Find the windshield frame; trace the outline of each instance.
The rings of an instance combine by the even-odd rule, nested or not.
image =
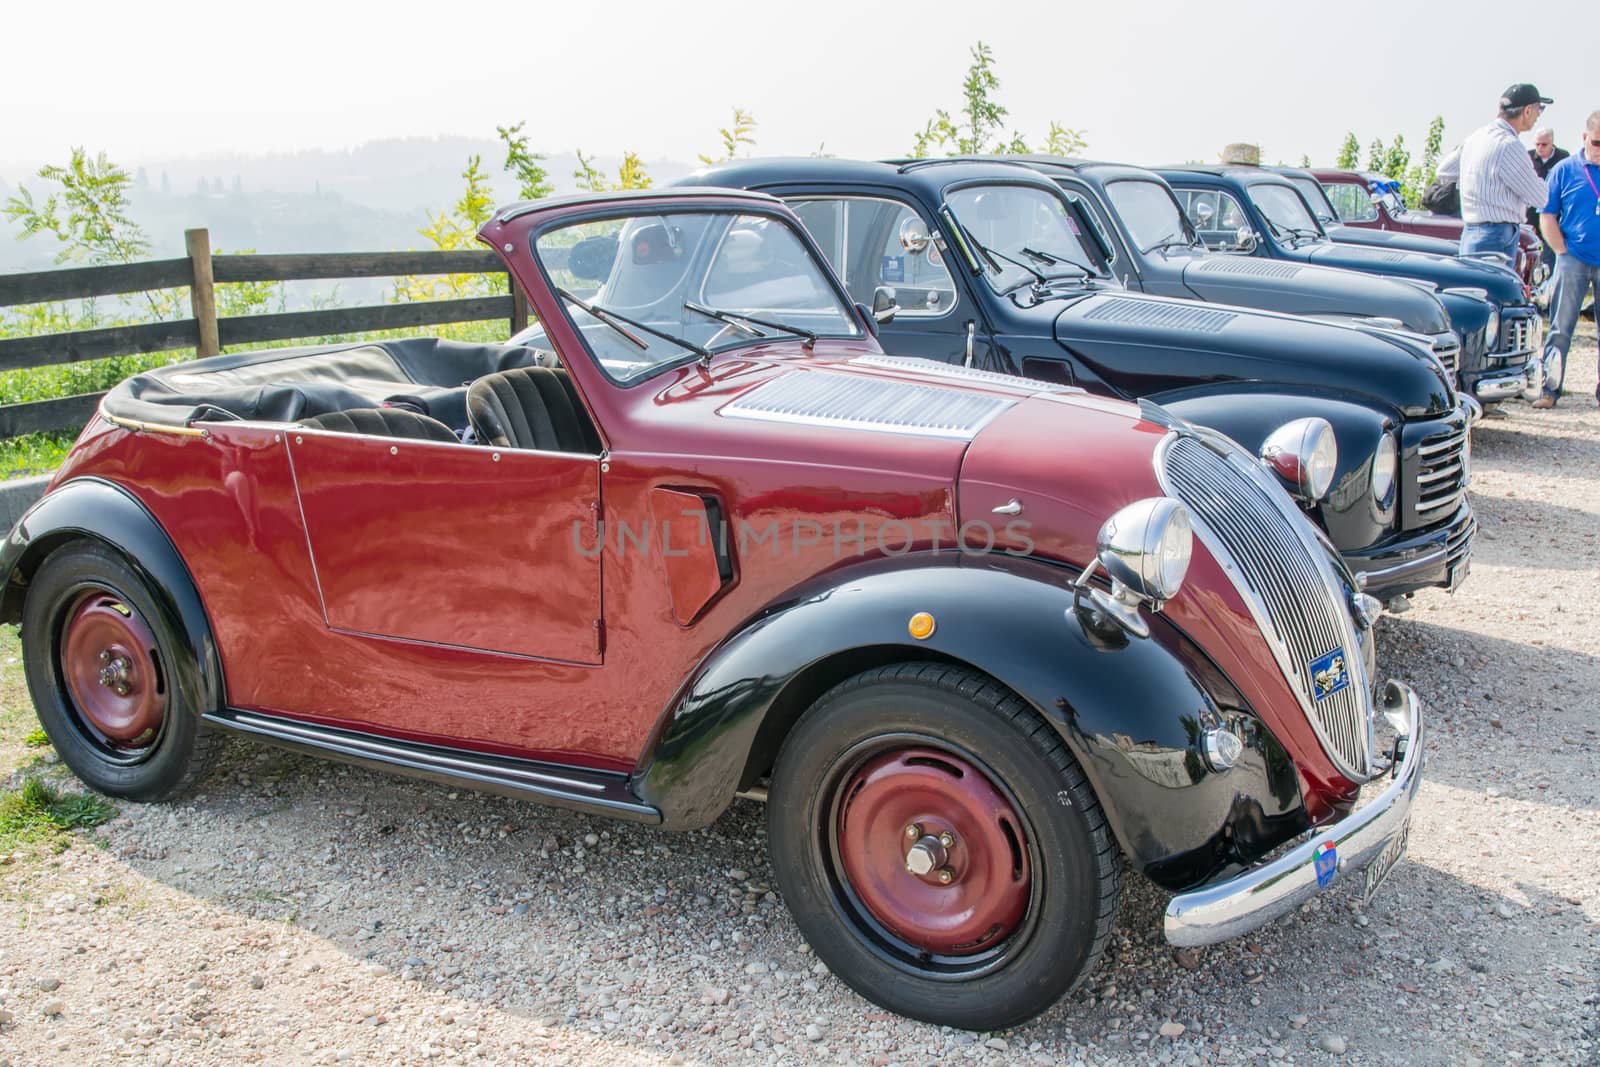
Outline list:
[[[1269,177],[1264,176],[1245,183],[1247,197],[1255,211],[1268,225],[1268,235],[1293,239],[1307,239],[1288,232],[1284,222],[1271,216],[1256,197],[1256,189],[1269,187],[1287,188],[1295,197],[1305,212],[1317,239],[1327,239],[1326,231],[1303,196],[1287,178],[1275,174]],[[1271,233],[1275,227],[1279,234]]]
[[[535,271],[594,367],[615,387],[631,389],[657,378],[660,374],[701,361],[698,353],[685,347],[681,356],[656,362],[635,377],[619,378],[606,367],[589,343],[581,325],[572,316],[572,306],[558,291],[565,287],[557,284],[539,251],[539,239],[555,231],[619,219],[633,219],[654,216],[709,215],[733,217],[760,215],[785,225],[806,251],[829,289],[845,311],[845,319],[853,326],[853,333],[816,332],[817,340],[861,341],[872,337],[857,307],[805,227],[781,204],[746,202],[721,204],[671,203],[670,192],[663,193],[663,204],[646,207],[635,202],[611,203],[601,210],[559,214],[531,229],[524,239]],[[811,348],[801,349],[802,339],[794,335],[751,337],[712,350],[712,359],[754,345],[785,341],[811,356]],[[714,258],[727,232],[721,234],[707,256]],[[705,278],[701,277],[691,300],[703,295]],[[597,306],[610,311],[604,301]]]
[[[959,254],[971,272],[981,276],[990,290],[999,296],[1006,296],[1034,283],[1034,279],[1026,276],[1014,284],[1001,288],[995,284],[996,277],[983,267],[982,254],[972,242],[980,243],[950,202],[951,195],[975,188],[1019,188],[1036,192],[1054,198],[1065,218],[1072,218],[1072,208],[1059,186],[1051,179],[1041,175],[1039,181],[986,177],[953,182],[940,189],[939,214],[953,220],[959,232],[954,237],[961,250]],[[1046,284],[1060,282],[1102,282],[1110,280],[1113,276],[1097,269],[1093,263],[1097,256],[1085,250],[1089,264],[1084,264],[1063,255],[1061,265],[1037,264],[1038,273],[1044,276]],[[1050,267],[1071,267],[1071,272],[1051,274]],[[1074,233],[1081,246],[1090,239]]]
[[[1171,186],[1157,176],[1130,175],[1109,178],[1104,184],[1104,199],[1108,202],[1111,213],[1125,233],[1127,242],[1141,256],[1148,256],[1164,243],[1159,241],[1147,248],[1141,245],[1123,214],[1122,207],[1113,195],[1112,186],[1125,183],[1142,183],[1155,186],[1167,194],[1180,223],[1180,230],[1177,236],[1186,240],[1184,247],[1192,251],[1201,251],[1205,244],[1199,237],[1197,229],[1187,215]]]
[[[1318,179],[1311,175],[1286,175],[1284,176],[1308,204],[1315,219],[1325,227],[1328,223],[1339,226],[1343,221],[1327,194],[1326,190]],[[1311,201],[1302,184],[1307,182],[1315,187],[1318,199],[1328,212],[1328,219],[1318,218],[1318,209]]]

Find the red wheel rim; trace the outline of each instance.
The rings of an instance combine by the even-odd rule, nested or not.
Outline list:
[[[119,596],[106,590],[93,590],[80,596],[70,609],[62,632],[60,662],[66,687],[83,722],[102,743],[115,750],[132,752],[148,748],[160,735],[167,704],[166,688],[159,666],[154,635],[141,617]]]
[[[934,748],[906,748],[879,755],[861,766],[847,781],[838,811],[837,845],[844,876],[864,908],[888,931],[919,951],[945,956],[969,956],[988,951],[1016,931],[1024,918],[1030,896],[1031,874],[1023,825],[1009,801],[981,771],[965,760]]]

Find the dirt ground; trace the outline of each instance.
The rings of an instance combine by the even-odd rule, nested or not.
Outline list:
[[[1516,404],[1475,430],[1473,498],[1482,525],[1471,576],[1458,594],[1419,593],[1413,611],[1380,622],[1380,669],[1420,690],[1431,725],[1427,772],[1405,859],[1367,909],[1333,894],[1246,939],[1192,954],[1174,953],[1159,937],[1162,894],[1130,875],[1112,948],[1088,987],[1030,1025],[997,1034],[969,1034],[895,1018],[859,998],[817,963],[771,889],[760,807],[743,802],[709,830],[680,836],[369,773],[237,741],[199,794],[176,806],[122,805],[112,822],[75,836],[66,850],[21,845],[0,860],[0,1062],[22,1064],[790,1064],[1584,1064],[1600,1064],[1600,701],[1600,636],[1595,629],[1600,557],[1600,427],[1592,333],[1580,341],[1566,399],[1551,412]],[[21,741],[33,724],[11,632],[0,647],[0,757],[8,769],[44,757]]]

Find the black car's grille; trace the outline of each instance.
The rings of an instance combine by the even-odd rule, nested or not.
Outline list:
[[[1505,316],[1502,321],[1500,340],[1496,354],[1501,356],[1528,353],[1533,351],[1537,343],[1537,319],[1532,315]]]
[[[1360,781],[1367,777],[1371,742],[1365,667],[1349,625],[1349,608],[1315,560],[1290,518],[1254,478],[1196,439],[1182,435],[1173,439],[1164,456],[1165,481],[1173,494],[1190,508],[1198,535],[1246,587],[1240,591],[1256,610],[1258,624],[1328,754],[1342,772]]]
[[[1422,439],[1417,450],[1418,457],[1414,511],[1419,525],[1427,525],[1450,518],[1466,491],[1469,457],[1468,450],[1468,431],[1464,424]]]
[[[1454,383],[1460,367],[1461,343],[1454,331],[1433,336],[1433,351],[1435,356],[1445,368],[1449,381]]]

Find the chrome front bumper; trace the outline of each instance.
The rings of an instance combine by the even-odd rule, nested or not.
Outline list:
[[[1168,942],[1182,947],[1211,944],[1238,937],[1296,909],[1301,903],[1323,891],[1316,869],[1316,857],[1328,843],[1333,845],[1338,864],[1328,887],[1353,881],[1407,825],[1421,781],[1425,754],[1424,730],[1418,697],[1410,687],[1392,680],[1384,683],[1382,711],[1404,723],[1403,754],[1387,788],[1367,805],[1321,830],[1276,860],[1251,869],[1227,881],[1177,895],[1169,903],[1163,928]]]
[[[1544,375],[1542,359],[1534,354],[1520,369],[1490,377],[1479,379],[1474,385],[1474,392],[1479,400],[1494,401],[1520,396],[1531,400],[1541,395]]]

